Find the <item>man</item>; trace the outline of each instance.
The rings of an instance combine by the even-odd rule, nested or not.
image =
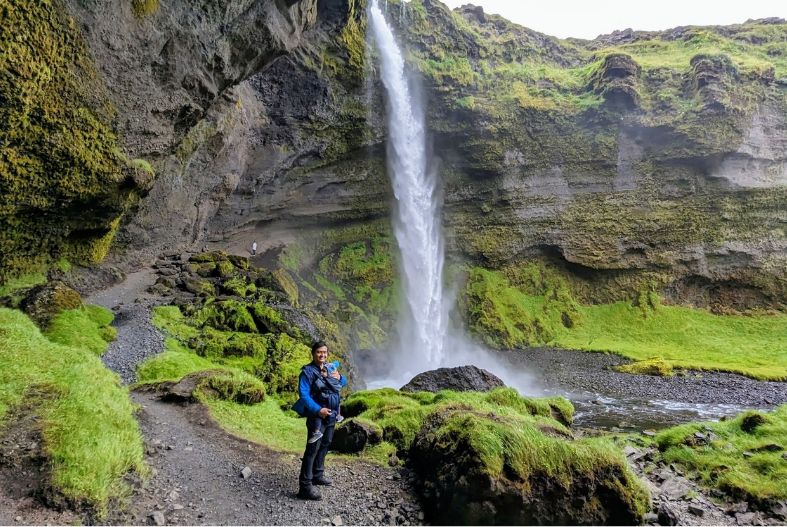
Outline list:
[[[328,359],[328,348],[325,342],[319,341],[312,346],[312,362],[302,368],[299,380],[300,403],[304,406],[307,417],[307,444],[303,457],[299,480],[298,499],[321,500],[321,495],[315,490],[314,485],[330,485],[332,481],[324,476],[324,461],[332,439],[340,404],[340,396],[327,380],[328,375],[325,365]],[[318,419],[324,420],[322,428],[323,436],[319,441],[308,443],[309,432],[315,429],[315,424]],[[346,385],[346,379],[337,370],[329,374],[339,381],[341,386]]]

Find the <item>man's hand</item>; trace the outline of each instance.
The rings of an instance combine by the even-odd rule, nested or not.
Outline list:
[[[322,418],[326,418],[327,417],[331,414],[331,410],[328,408],[322,407],[319,412],[319,416]]]
[[[340,380],[340,376],[341,377],[338,371],[335,370],[330,373],[330,376],[337,380]]]

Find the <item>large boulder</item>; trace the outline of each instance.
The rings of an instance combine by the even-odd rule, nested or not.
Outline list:
[[[471,365],[451,368],[440,368],[421,373],[417,375],[401,388],[401,391],[415,392],[420,391],[436,392],[446,389],[456,391],[489,391],[495,388],[505,386],[503,381],[488,371]]]
[[[573,440],[545,435],[538,430],[542,419],[484,412],[465,405],[455,405],[435,410],[425,419],[410,448],[412,463],[419,475],[429,520],[441,524],[499,524],[518,525],[551,524],[573,525],[592,524],[630,525],[641,523],[650,506],[648,492],[629,469],[624,458],[612,445],[592,440]]]

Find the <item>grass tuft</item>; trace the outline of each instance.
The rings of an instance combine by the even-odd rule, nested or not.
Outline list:
[[[99,356],[105,352],[110,342],[116,339],[116,329],[110,325],[113,319],[113,314],[106,308],[94,305],[87,305],[80,308],[62,311],[52,320],[45,333],[48,339],[57,343],[80,348],[88,350]]]
[[[104,367],[94,351],[75,345],[63,345],[48,340],[26,315],[18,311],[0,308],[0,424],[11,408],[24,404],[32,392],[43,394],[36,400],[42,420],[44,449],[51,463],[53,488],[68,499],[94,507],[99,517],[106,516],[109,500],[127,495],[128,489],[122,478],[130,471],[147,472],[143,457],[143,441],[138,425],[133,416],[134,410],[126,389],[120,386],[118,377]]]
[[[787,446],[787,405],[783,405],[770,413],[747,411],[727,421],[708,423],[690,423],[668,429],[657,434],[656,441],[667,463],[678,463],[689,469],[704,485],[717,488],[737,499],[760,503],[787,498],[787,459],[783,456]]]

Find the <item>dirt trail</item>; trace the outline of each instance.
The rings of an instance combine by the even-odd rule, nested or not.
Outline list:
[[[201,405],[182,405],[162,402],[153,393],[135,392],[132,398],[142,406],[139,418],[146,442],[147,460],[154,472],[144,491],[135,496],[130,511],[112,518],[112,522],[141,524],[149,522],[154,512],[160,512],[169,524],[227,524],[316,525],[332,523],[357,524],[396,524],[396,517],[402,525],[419,519],[419,508],[410,491],[410,475],[402,469],[391,469],[357,461],[338,459],[329,454],[326,474],[334,480],[334,486],[320,488],[324,500],[319,502],[305,502],[295,498],[300,461],[297,455],[273,452],[262,446],[233,437],[219,428]],[[246,479],[240,472],[247,466],[252,471]]]

